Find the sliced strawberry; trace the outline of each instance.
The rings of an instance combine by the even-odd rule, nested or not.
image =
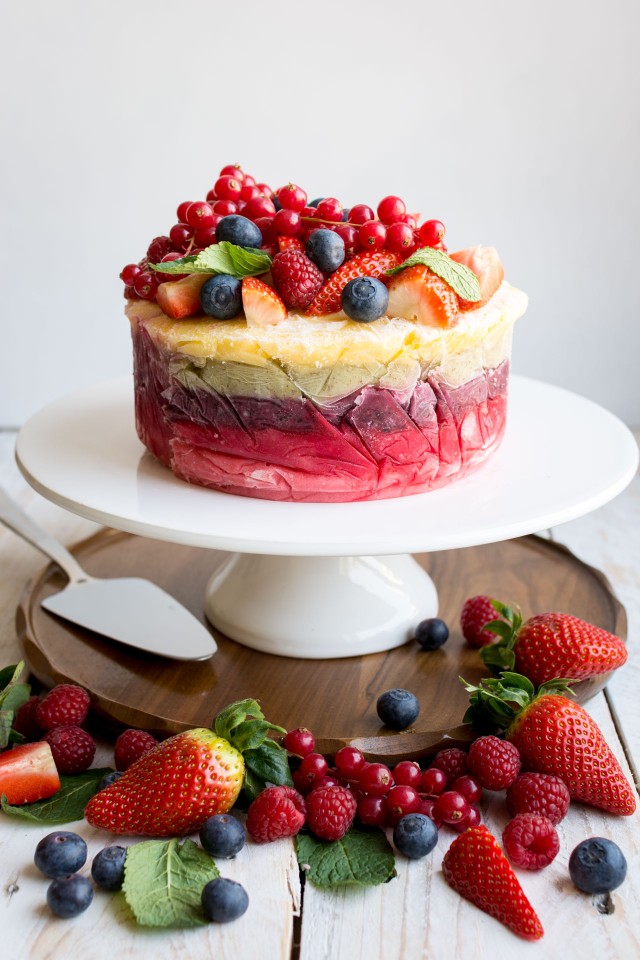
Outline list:
[[[482,299],[478,302],[466,301],[460,298],[460,309],[465,310],[475,309],[487,303],[499,287],[504,278],[504,269],[496,249],[492,247],[476,246],[449,254],[452,259],[470,268],[479,278]]]
[[[403,270],[392,278],[389,289],[388,315],[416,322],[422,325],[436,327],[450,327],[456,324],[459,314],[457,296],[449,285],[424,265],[417,265]]]
[[[209,274],[192,274],[181,280],[163,283],[158,286],[156,297],[157,302],[165,314],[174,319],[180,319],[192,316],[201,312],[201,307],[199,294],[204,283],[209,278]]]
[[[280,235],[278,238],[278,242],[279,252],[289,249],[297,250],[304,253],[305,249],[305,246],[301,240],[295,237]]]
[[[50,797],[60,788],[60,780],[50,747],[47,742],[34,742],[13,747],[0,755],[0,795],[4,794],[8,803],[18,805],[33,802]]]
[[[262,281],[254,277],[245,277],[242,282],[242,298],[244,311],[248,325],[263,327],[279,323],[287,317],[288,313],[284,303],[275,290]]]
[[[341,310],[341,292],[349,281],[358,277],[372,277],[387,282],[385,271],[399,264],[402,260],[401,255],[385,250],[370,252],[365,252],[358,254],[346,262],[330,275],[309,306],[307,312],[314,315],[320,315],[333,313]]]

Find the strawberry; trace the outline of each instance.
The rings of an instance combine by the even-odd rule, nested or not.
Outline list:
[[[358,254],[345,263],[332,273],[323,285],[309,306],[307,312],[313,315],[320,315],[333,313],[341,310],[341,295],[344,288],[349,281],[358,277],[372,277],[387,282],[386,271],[399,264],[402,259],[398,254],[383,250],[369,252],[365,252]]]
[[[449,285],[424,265],[418,265],[402,270],[392,278],[389,287],[389,296],[388,315],[416,322],[421,325],[444,328],[454,326],[459,316],[457,296]]]
[[[278,248],[278,253],[288,249],[293,249],[304,253],[305,249],[304,243],[296,237],[281,235],[277,236]]]
[[[503,671],[500,677],[482,680],[479,686],[465,684],[471,704],[463,720],[477,726],[485,726],[488,720],[504,732],[504,737],[519,750],[523,769],[559,777],[567,785],[571,798],[618,815],[632,815],[636,806],[634,792],[596,723],[582,707],[565,696],[570,681],[558,679],[542,685],[536,691],[532,683],[520,674]]]
[[[496,673],[503,669],[512,670],[525,675],[536,687],[558,676],[580,680],[607,673],[623,665],[627,659],[627,650],[622,640],[601,628],[566,613],[545,613],[529,618],[523,625],[520,610],[495,603],[506,623],[494,622],[487,630],[501,637],[500,641],[481,651],[481,657]]]
[[[451,845],[445,854],[442,865],[444,876],[448,884],[463,897],[508,927],[515,933],[528,940],[540,939],[544,932],[540,921],[525,894],[512,868],[496,840],[484,825],[465,830]]]
[[[180,280],[162,283],[158,286],[156,294],[156,301],[165,314],[174,319],[181,319],[195,315],[202,312],[199,293],[204,283],[211,276],[208,274],[192,274]]]
[[[449,254],[452,259],[470,268],[478,277],[480,283],[481,301],[477,302],[464,301],[461,297],[459,301],[461,311],[475,309],[486,304],[500,286],[504,278],[504,268],[496,249],[492,247],[476,246]]]
[[[261,789],[261,773],[268,767],[269,780],[273,783],[280,768],[283,780],[289,776],[285,750],[266,738],[269,730],[286,731],[265,721],[257,701],[243,700],[231,705],[216,718],[214,729],[196,728],[176,735],[158,744],[130,766],[113,784],[95,794],[85,809],[85,816],[89,823],[115,833],[148,835],[157,837],[183,835],[197,831],[210,816],[227,812],[233,805],[242,787],[245,775],[250,774],[251,789]],[[279,768],[274,754],[285,759]],[[248,751],[246,763],[243,752]]]
[[[36,742],[17,746],[0,754],[0,796],[4,794],[8,803],[20,805],[51,797],[60,787],[60,779],[49,744],[45,742]]]
[[[274,289],[255,277],[245,277],[242,282],[242,302],[248,326],[264,327],[278,323],[285,319],[288,314],[284,303]]]

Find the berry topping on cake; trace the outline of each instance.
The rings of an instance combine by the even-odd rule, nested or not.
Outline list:
[[[467,267],[479,278],[481,297],[480,302],[469,302],[461,298],[460,309],[475,309],[487,303],[500,286],[504,278],[504,268],[497,252],[493,247],[476,246],[450,254],[450,259]]]
[[[383,278],[386,270],[397,265],[400,261],[399,255],[385,251],[375,251],[371,253],[365,252],[358,254],[337,269],[324,284],[309,306],[308,312],[315,315],[331,314],[340,310],[342,292],[349,281],[361,277]]]
[[[287,312],[284,302],[272,288],[262,281],[254,277],[246,277],[242,282],[242,303],[248,326],[264,327],[278,323],[286,318]]]
[[[455,325],[459,314],[458,299],[449,285],[424,265],[415,265],[401,272],[390,281],[389,288],[389,301],[388,310],[390,315],[417,322],[422,325],[438,327],[447,327]]]
[[[161,283],[157,291],[157,303],[166,315],[174,319],[181,319],[192,316],[200,312],[201,308],[200,297],[200,291],[206,281],[210,279],[207,275],[199,274],[194,274],[177,281]]]
[[[294,249],[290,249],[277,254],[273,261],[271,271],[275,288],[287,308],[299,310],[306,310],[322,286],[324,278],[320,270],[309,258],[306,254]]]
[[[207,278],[200,291],[200,303],[205,314],[221,320],[231,319],[239,314],[243,308],[242,285],[240,279],[224,274],[218,274]]]

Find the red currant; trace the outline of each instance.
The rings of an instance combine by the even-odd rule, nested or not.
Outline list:
[[[358,240],[360,246],[364,249],[381,249],[385,244],[387,231],[385,225],[376,220],[369,220],[359,227]]]
[[[243,185],[245,185],[249,187],[254,187],[256,186],[256,182],[255,178],[249,175],[244,175]]]
[[[358,780],[359,787],[365,792],[379,796],[383,796],[387,794],[393,784],[393,779],[390,769],[386,766],[380,763],[371,763],[366,765],[361,769]]]
[[[276,212],[273,222],[277,234],[288,236],[296,236],[300,231],[302,223],[299,213],[291,209],[283,208]]]
[[[132,286],[138,275],[142,272],[141,267],[136,264],[127,264],[122,270],[120,274],[120,278],[124,283],[125,285]]]
[[[212,208],[214,213],[220,215],[222,217],[237,213],[238,208],[235,202],[227,200],[216,200],[213,204]]]
[[[175,248],[184,252],[189,247],[194,235],[194,231],[193,227],[188,226],[182,222],[173,226],[169,232],[169,236]]]
[[[146,271],[142,271],[135,279],[133,287],[138,297],[149,300],[153,300],[157,291],[158,281],[156,275]]]
[[[186,211],[193,201],[184,201],[178,206],[177,211],[177,219],[179,223],[186,223]],[[207,201],[209,198],[207,196]]]
[[[414,231],[412,227],[405,223],[399,222],[395,222],[387,228],[386,244],[386,248],[392,252],[401,253],[406,252],[414,246]]]
[[[285,748],[288,752],[301,757],[305,757],[313,752],[315,747],[315,739],[313,733],[306,728],[301,727],[290,731],[286,735],[284,739],[284,744]]]
[[[358,228],[349,224],[344,223],[336,226],[335,231],[343,240],[345,245],[345,254],[348,256],[354,254],[358,243]]]
[[[399,762],[393,769],[393,778],[395,783],[401,785],[407,785],[417,789],[421,782],[422,772],[418,764],[415,761],[405,760]]]
[[[186,223],[193,228],[197,228],[211,226],[213,221],[213,209],[206,201],[199,201],[191,204],[187,209],[186,214]]]
[[[430,798],[423,798],[416,809],[415,813],[420,813],[431,818],[438,828],[439,829],[442,825],[442,821],[435,811],[435,800]]]
[[[242,182],[246,179],[244,174],[240,166],[235,164],[230,164],[223,167],[219,174],[219,177],[223,177],[230,176]]]
[[[275,206],[270,198],[263,196],[259,197],[255,197],[247,202],[242,215],[251,220],[255,220],[261,217],[274,217],[276,212]]]
[[[386,797],[387,810],[390,822],[394,824],[405,815],[416,811],[420,803],[420,798],[417,792],[413,787],[401,784],[393,786]]]
[[[356,225],[361,225],[370,220],[375,219],[375,213],[367,204],[356,204],[350,208],[349,215],[349,223]]]
[[[222,218],[219,214],[214,214],[214,224],[208,227],[204,227],[196,230],[194,234],[194,241],[197,247],[205,248],[216,243],[216,229],[217,225]]]
[[[464,819],[468,816],[470,810],[470,806],[465,798],[460,794],[451,790],[449,790],[438,796],[435,802],[434,809],[443,822],[450,824],[454,824]]]
[[[282,208],[294,211],[299,212],[306,206],[307,200],[307,196],[306,192],[296,185],[291,183],[280,188],[276,194]]]
[[[475,804],[482,798],[482,787],[478,781],[469,775],[464,775],[457,778],[452,784],[451,789],[461,794],[467,800],[469,804]]]
[[[337,768],[341,775],[348,779],[357,777],[365,763],[365,759],[364,755],[359,749],[350,746],[346,746],[339,749],[335,755],[335,763]]]
[[[263,240],[263,244],[277,244],[277,234],[274,226],[275,218],[271,217],[259,217],[255,222],[262,234]]]
[[[395,222],[406,213],[406,205],[399,197],[391,195],[383,198],[378,205],[377,210],[378,217],[382,223],[389,225]]]
[[[325,758],[319,753],[309,753],[303,757],[298,773],[310,783],[315,783],[327,775],[328,769],[328,764]]]
[[[248,185],[244,184],[242,189],[240,199],[246,203],[255,198],[260,198],[264,196],[259,189],[254,185]]]
[[[385,825],[387,813],[385,798],[381,796],[365,795],[358,800],[357,813],[362,824],[373,826],[377,826],[381,827]]]
[[[159,283],[174,281],[181,279],[183,279],[186,274],[167,274],[160,272],[156,272],[156,277]],[[181,258],[182,254],[178,252],[171,252],[162,257],[161,262],[171,262],[177,259]]]
[[[442,793],[445,789],[447,785],[447,776],[445,772],[435,767],[430,767],[422,773],[421,784],[421,791],[430,795],[436,796]]]
[[[316,214],[319,219],[340,223],[342,221],[343,209],[342,204],[335,198],[328,197],[322,200],[316,209]]]
[[[214,185],[214,190],[218,199],[233,201],[240,199],[242,189],[242,185],[241,181],[232,176],[221,176]]]
[[[471,806],[468,815],[462,820],[449,825],[457,832],[461,833],[472,827],[478,826],[481,822],[481,815],[478,808]]]
[[[427,220],[419,228],[420,241],[427,246],[435,246],[441,242],[445,234],[445,227],[439,220]]]
[[[300,212],[301,218],[316,218],[317,212],[315,207],[305,206]]]
[[[273,192],[267,184],[263,183],[254,184],[259,190],[263,196],[271,200],[273,196]],[[246,183],[246,177],[245,180]]]

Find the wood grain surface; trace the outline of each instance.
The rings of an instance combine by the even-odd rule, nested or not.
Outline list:
[[[427,755],[446,744],[465,743],[471,734],[461,723],[468,701],[459,676],[476,683],[486,672],[477,652],[465,646],[457,621],[464,599],[479,592],[519,603],[525,616],[547,610],[567,610],[624,637],[626,629],[625,615],[603,575],[576,559],[568,550],[533,535],[504,543],[416,556],[438,586],[442,615],[452,630],[447,644],[436,652],[425,652],[414,642],[387,652],[336,660],[301,660],[259,653],[214,632],[220,649],[208,662],[184,662],[142,653],[69,624],[41,609],[40,600],[65,586],[65,579],[52,563],[25,590],[17,616],[18,633],[31,669],[44,684],[71,680],[91,691],[95,711],[111,723],[141,727],[164,735],[193,726],[208,726],[223,707],[239,698],[258,697],[267,716],[285,728],[303,725],[314,730],[320,751],[329,755],[346,743],[356,743],[370,758],[394,760]],[[76,546],[73,552],[92,576],[145,576],[167,590],[201,619],[205,587],[215,560],[211,551],[150,540],[107,529]],[[414,691],[421,704],[420,715],[411,729],[397,733],[382,726],[375,710],[378,694],[397,686]],[[585,700],[603,687],[605,677],[579,685],[578,698]],[[286,618],[286,583],[282,586],[282,617]]]

